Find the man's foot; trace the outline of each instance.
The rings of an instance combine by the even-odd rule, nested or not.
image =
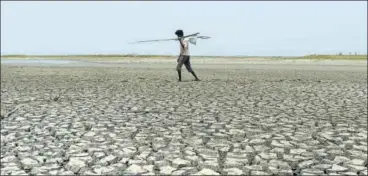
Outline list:
[[[195,81],[199,81],[201,80],[197,78],[196,80],[195,78]]]
[[[191,72],[195,79],[195,81],[200,81],[198,77],[197,76],[193,70],[192,72]]]

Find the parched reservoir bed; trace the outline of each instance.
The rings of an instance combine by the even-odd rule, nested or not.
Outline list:
[[[175,69],[175,61],[166,64],[138,63],[132,64],[92,63],[101,65],[88,66],[62,62],[56,67],[49,63],[45,66],[35,65],[4,64],[2,59],[1,75],[1,175],[12,174],[57,174],[61,175],[124,174],[170,174],[174,175],[187,174],[247,174],[256,175],[275,174],[279,175],[292,174],[367,174],[367,79],[366,68],[359,66],[328,66],[279,64],[274,66],[265,64],[226,65],[193,63],[193,67],[202,81],[196,83],[188,72],[183,73],[184,82],[178,83]]]

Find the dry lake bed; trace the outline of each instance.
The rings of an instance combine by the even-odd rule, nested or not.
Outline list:
[[[193,67],[202,81],[198,82],[192,81],[192,76],[183,69],[184,82],[178,83],[175,69],[175,60],[171,61],[108,62],[28,63],[1,63],[1,175],[75,175],[115,175],[120,174],[133,175],[264,175],[268,174],[289,175],[367,175],[367,72],[366,63],[331,61],[272,61],[222,62],[198,61],[192,59]]]

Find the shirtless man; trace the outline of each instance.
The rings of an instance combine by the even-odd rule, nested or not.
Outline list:
[[[178,62],[176,69],[178,73],[179,78],[179,82],[181,82],[181,68],[183,65],[184,64],[187,70],[195,77],[195,81],[200,81],[193,70],[192,70],[190,62],[189,45],[188,39],[182,38],[184,36],[184,32],[182,30],[178,30],[174,33],[177,35],[179,43],[180,43],[180,54],[177,60],[177,64]]]

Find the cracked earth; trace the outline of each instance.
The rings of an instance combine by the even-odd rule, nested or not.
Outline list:
[[[85,68],[60,68],[1,66],[1,175],[108,175],[126,174],[153,175],[165,174],[180,175],[318,175],[367,175],[367,72],[341,71],[324,71],[264,69],[240,69],[236,70],[202,69],[196,70],[201,82],[190,81],[193,77],[184,70],[182,83],[176,82],[177,76],[173,69]]]

